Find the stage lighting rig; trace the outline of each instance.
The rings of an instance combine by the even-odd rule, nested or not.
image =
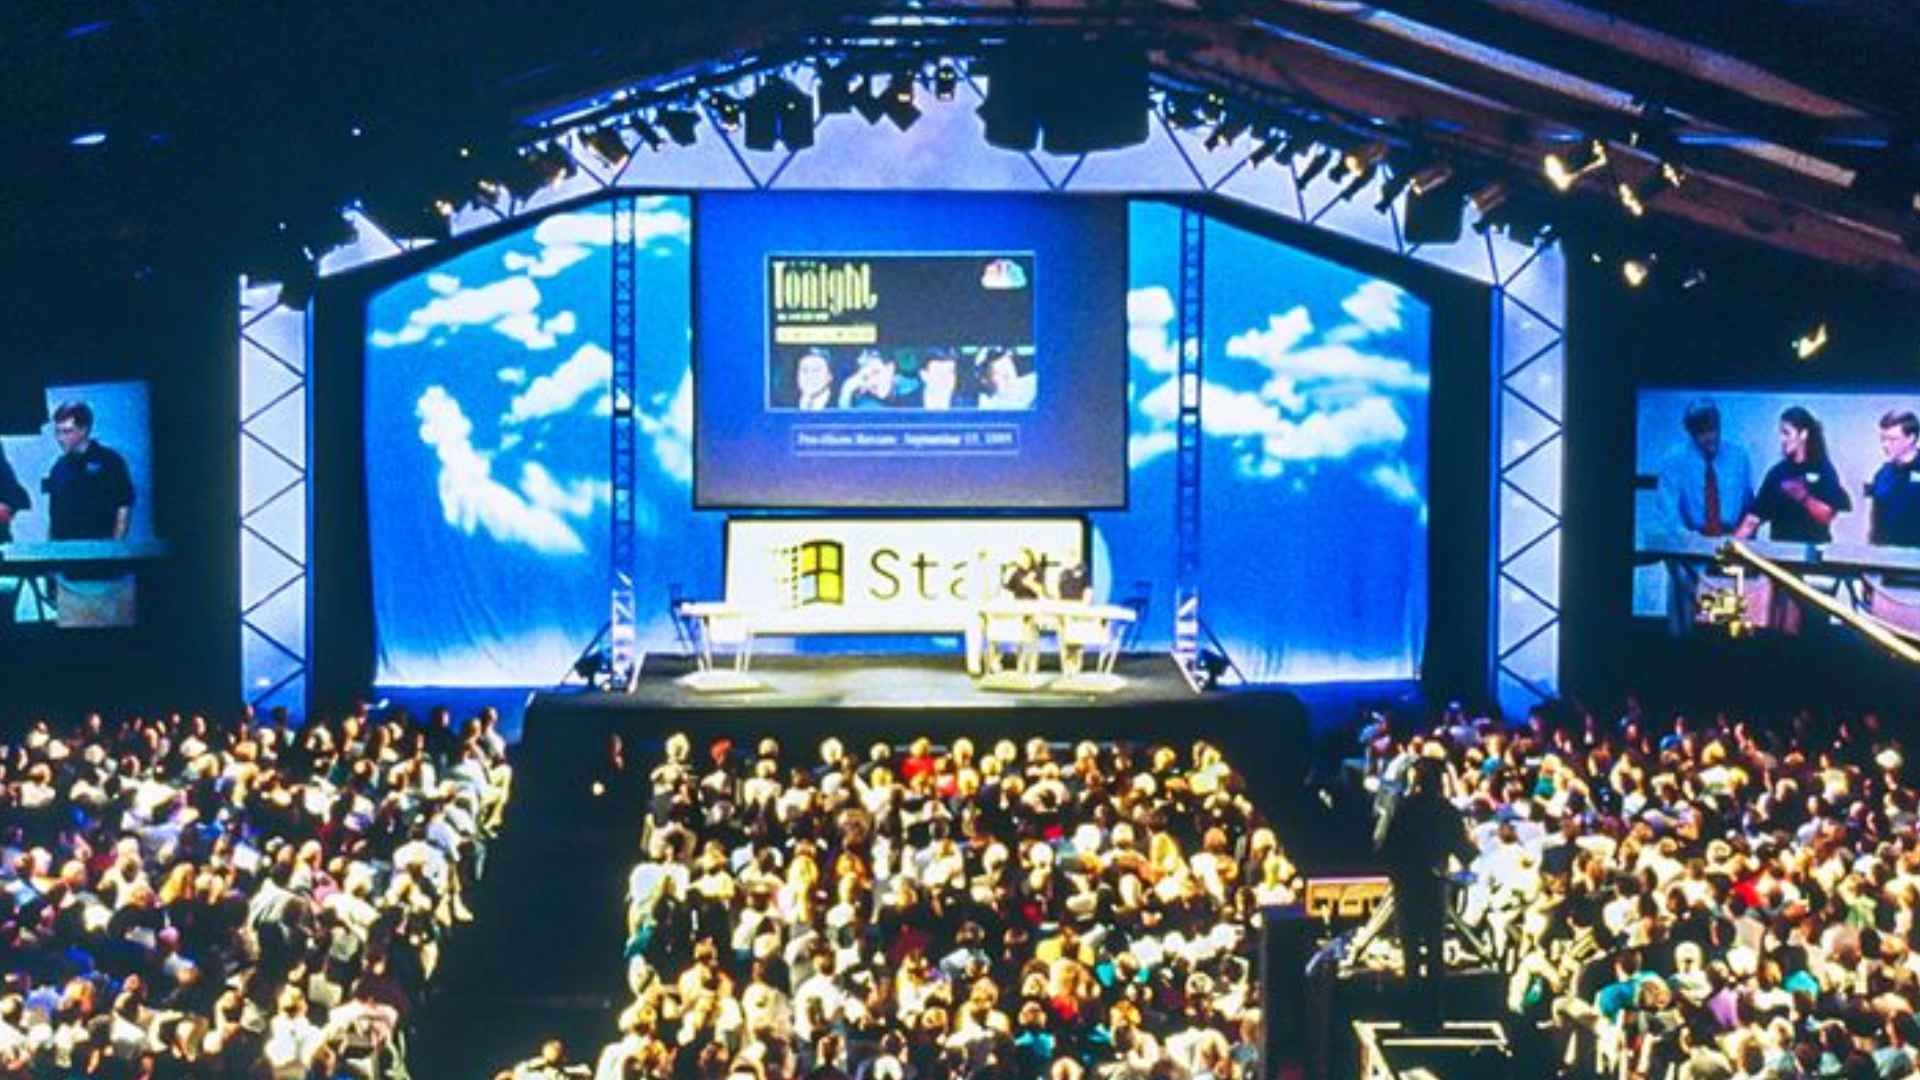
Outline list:
[[[1544,174],[1555,191],[1563,194],[1569,191],[1585,176],[1607,165],[1608,157],[1605,143],[1595,138],[1579,149],[1564,155],[1557,151],[1549,153],[1543,159]]]
[[[632,155],[625,140],[617,129],[612,126],[605,126],[583,133],[581,142],[610,169],[618,171]],[[655,131],[654,138],[657,147],[658,135]]]
[[[646,118],[636,114],[631,119],[632,127],[640,139],[653,151],[659,151],[664,144],[664,139],[658,128]]]
[[[1297,184],[1302,189],[1312,182],[1320,173],[1324,171],[1332,161],[1334,156],[1332,151],[1325,147],[1319,147],[1309,159],[1307,164],[1303,167],[1298,177]]]
[[[1381,196],[1374,206],[1375,212],[1386,213],[1406,190],[1411,186],[1415,175],[1410,169],[1393,169],[1382,186]]]
[[[719,125],[725,130],[731,131],[740,128],[743,119],[744,111],[742,103],[733,95],[717,91],[710,94],[708,101],[718,119]]]
[[[1211,151],[1230,145],[1249,130],[1250,124],[1245,118],[1229,115],[1216,126],[1205,141],[1204,145],[1207,150]]]
[[[655,121],[667,134],[677,146],[686,147],[691,146],[696,142],[699,114],[694,110],[682,107],[674,106],[660,109],[655,116]]]
[[[1658,260],[1657,254],[1651,254],[1626,258],[1621,262],[1621,270],[1623,278],[1629,287],[1638,288],[1645,284],[1649,279]]]
[[[1249,155],[1247,164],[1256,167],[1277,155],[1287,140],[1285,133],[1276,130],[1269,132]]]
[[[913,72],[904,69],[890,76],[880,108],[882,115],[891,120],[899,130],[904,131],[910,128],[919,118],[921,114],[915,103],[915,77]]]
[[[820,116],[849,113],[854,109],[856,102],[854,83],[858,75],[848,63],[822,65],[817,71],[817,91]]]
[[[1616,189],[1623,207],[1629,215],[1636,218],[1644,216],[1648,202],[1667,191],[1678,189],[1686,181],[1686,174],[1681,168],[1669,161],[1661,161],[1656,169],[1634,184],[1621,182]]]
[[[1822,321],[1808,332],[1794,339],[1792,344],[1795,356],[1799,361],[1809,361],[1829,344],[1828,324]]]

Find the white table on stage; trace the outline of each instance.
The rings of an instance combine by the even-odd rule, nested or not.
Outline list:
[[[752,613],[741,607],[721,601],[691,601],[680,603],[679,612],[683,617],[696,621],[700,628],[696,670],[680,679],[681,684],[696,692],[707,693],[745,692],[763,689],[767,685],[750,673],[755,630]],[[713,648],[716,644],[733,648],[730,667],[716,664]]]
[[[1025,600],[1003,597],[981,607],[987,647],[996,650],[1001,645],[1016,645],[1019,651],[1015,671],[989,673],[979,681],[987,689],[1030,690],[1042,688],[1075,693],[1112,693],[1125,685],[1124,679],[1113,672],[1119,653],[1121,638],[1114,630],[1136,620],[1136,613],[1129,607],[1072,600],[1045,599]],[[1062,674],[1056,679],[1041,674],[1038,669],[1039,638],[1044,632],[1054,632],[1061,648]],[[1097,651],[1097,657],[1092,670],[1067,670],[1067,648]]]

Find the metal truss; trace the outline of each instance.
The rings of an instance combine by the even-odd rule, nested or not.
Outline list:
[[[630,688],[639,668],[634,571],[637,554],[635,539],[636,366],[635,331],[636,307],[636,204],[632,195],[620,195],[612,202],[611,462],[611,592],[609,625],[610,679],[615,688]]]
[[[1189,683],[1197,688],[1206,682],[1200,659],[1201,621],[1198,583],[1201,565],[1202,479],[1202,441],[1201,390],[1203,383],[1205,301],[1204,296],[1206,214],[1190,207],[1180,212],[1180,258],[1178,314],[1178,406],[1176,428],[1176,545],[1174,655]]]

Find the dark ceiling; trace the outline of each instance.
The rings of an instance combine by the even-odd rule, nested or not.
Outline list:
[[[616,4],[604,0],[218,3],[213,0],[86,0],[9,6],[0,17],[0,64],[8,91],[10,193],[0,204],[0,231],[13,253],[54,251],[79,264],[138,269],[179,253],[183,238],[218,235],[222,251],[345,198],[397,168],[426,168],[444,146],[506,132],[538,135],[530,120],[614,89],[699,73],[708,64],[882,48],[971,57],[992,44],[1035,34],[1091,34],[1143,42],[1163,84],[1227,90],[1283,117],[1305,109],[1384,129],[1537,187],[1542,154],[1599,137],[1613,146],[1610,181],[1574,190],[1570,202],[1608,203],[1615,180],[1633,183],[1670,158],[1684,164],[1690,182],[1650,206],[1649,218],[1744,238],[1912,286],[1920,282],[1920,63],[1920,4],[1864,0],[1436,0],[1216,2],[1076,0],[921,3],[672,2]],[[99,145],[72,145],[87,132],[106,135]],[[1653,116],[1661,138],[1643,142]]]

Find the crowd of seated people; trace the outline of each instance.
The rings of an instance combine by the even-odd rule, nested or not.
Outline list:
[[[1254,1076],[1260,1001],[1252,976],[1260,906],[1291,902],[1297,875],[1216,747],[1002,741],[981,753],[965,738],[938,749],[926,739],[851,752],[831,738],[804,762],[768,738],[749,748],[719,739],[700,757],[677,735],[651,777],[642,860],[630,875],[628,967],[632,1003],[618,1017],[620,1038],[600,1053],[595,1077],[724,1080],[1094,1077],[1217,1080]]]
[[[181,715],[108,721],[95,714],[71,728],[38,722],[0,749],[0,1077],[149,1079],[405,1077],[404,1030],[438,961],[442,936],[467,915],[461,892],[475,877],[508,795],[512,776],[490,712],[458,728],[443,709],[419,725],[402,716],[375,718],[362,706],[336,722],[291,726],[283,713],[224,725]]]
[[[1614,725],[1591,716],[1538,713],[1517,730],[1455,720],[1403,741],[1385,733],[1369,749],[1387,777],[1412,757],[1443,762],[1448,793],[1465,813],[1477,854],[1462,911],[1491,940],[1509,975],[1508,1007],[1552,1034],[1567,1073],[1650,1078],[1899,1077],[1915,1073],[1920,1036],[1914,1010],[1920,1001],[1920,821],[1900,748],[1873,714],[1826,723],[1804,716],[1770,731],[1728,718],[1653,720],[1634,706]]]

